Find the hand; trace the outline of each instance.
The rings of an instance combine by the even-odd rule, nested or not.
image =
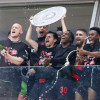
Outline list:
[[[51,59],[52,58],[45,58],[44,63],[45,64],[46,64],[50,63]]]
[[[52,58],[45,58],[44,62],[44,66],[49,67],[53,64],[50,63],[51,59]]]
[[[7,52],[4,48],[1,52],[1,55],[4,56],[8,53]]]
[[[86,55],[86,52],[88,51],[84,50],[79,50],[78,54],[82,56],[82,55]]]
[[[52,66],[52,63],[49,63],[48,66],[45,67],[48,68]]]
[[[33,20],[34,16],[31,16],[29,19],[29,21]]]
[[[34,17],[35,16],[31,16],[29,19],[30,22],[32,21]],[[30,25],[33,29],[33,25],[30,23]]]
[[[65,20],[63,19],[66,18],[66,14],[64,14],[61,18],[61,20]]]
[[[31,69],[29,69],[27,73],[28,76],[33,76],[36,72],[33,68]]]

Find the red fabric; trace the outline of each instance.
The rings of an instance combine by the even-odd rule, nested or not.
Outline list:
[[[76,67],[76,69],[81,70],[82,72],[83,69],[81,65],[79,63]]]
[[[46,82],[46,79],[39,79],[39,83],[43,83]]]
[[[73,77],[76,81],[78,81],[80,77],[78,75],[74,74]]]

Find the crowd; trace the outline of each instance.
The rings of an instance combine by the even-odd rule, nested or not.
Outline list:
[[[26,40],[30,46],[30,47],[24,43],[22,42],[20,37],[23,32],[22,26],[18,23],[14,23],[12,26],[7,40],[2,40],[1,39],[0,44],[4,46],[4,49],[0,51],[0,66],[8,68],[8,69],[5,73],[5,69],[0,69],[4,74],[5,75],[0,75],[0,95],[5,98],[4,100],[7,98],[10,98],[7,100],[99,100],[100,98],[100,67],[99,69],[100,61],[100,28],[96,27],[91,27],[89,30],[89,34],[86,33],[88,32],[84,29],[77,29],[75,35],[71,32],[72,31],[67,29],[64,19],[66,18],[66,14],[61,17],[61,27],[58,27],[56,32],[50,31],[48,31],[48,26],[40,26],[36,27],[37,36],[37,40],[33,40],[32,37],[32,32],[34,28],[34,26],[30,23],[26,36]],[[34,19],[33,15],[29,20],[29,21]],[[87,39],[89,39],[90,44],[87,44]],[[5,92],[6,89],[10,91],[8,94],[8,91]],[[9,78],[6,77],[10,74]],[[58,71],[60,73],[57,75]],[[75,39],[75,44],[74,42]],[[36,66],[34,67],[31,66]]]

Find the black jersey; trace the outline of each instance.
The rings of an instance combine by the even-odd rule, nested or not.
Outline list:
[[[20,41],[16,42],[12,42],[11,40],[7,39],[8,40],[4,40],[0,41],[0,44],[4,46],[10,55],[23,58],[24,59],[24,63],[23,63],[19,66],[26,66],[27,65],[28,55],[28,46],[24,43]],[[0,66],[16,66],[16,65],[12,63],[8,60],[6,59],[2,56],[1,55],[0,64],[1,62]]]
[[[36,50],[31,47],[30,48],[30,56],[29,54],[30,60],[30,66],[34,66],[34,64],[38,62],[39,56],[37,52],[35,51]]]
[[[45,58],[53,58],[55,55],[55,51],[56,49],[55,48],[57,47],[49,48],[44,47],[46,46],[40,45],[39,45],[37,53],[39,54],[39,65],[43,65],[43,62]]]
[[[39,58],[39,57],[36,51],[31,47],[29,48],[31,48],[30,57],[30,66],[34,66],[34,64],[38,62]],[[42,38],[39,38],[36,40],[38,44],[43,45],[45,45],[45,37],[40,37]]]
[[[56,53],[54,58],[50,60],[52,61],[51,62],[55,68],[56,67],[58,66],[56,65],[64,65],[65,64],[67,55],[72,51],[76,49],[77,48],[73,45],[69,45],[68,47],[64,48],[63,48],[61,44],[59,44],[56,49]],[[75,51],[74,53],[70,54],[68,58],[70,63],[70,65],[74,65],[76,56],[76,55]]]
[[[89,56],[87,57],[89,58],[84,61],[86,66],[87,64],[91,65],[100,65],[100,58],[97,58]],[[89,44],[86,44],[83,49],[91,52],[97,52],[95,51],[100,52],[100,41],[98,44],[93,47]]]
[[[37,42],[39,43],[37,44],[44,45],[45,45],[45,37],[40,37],[42,38],[38,38]]]

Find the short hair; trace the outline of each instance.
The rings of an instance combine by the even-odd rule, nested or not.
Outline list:
[[[54,39],[58,39],[58,37],[57,33],[52,31],[48,31],[47,34],[53,34],[54,38]]]
[[[87,36],[87,31],[84,29],[81,28],[76,30],[77,31],[81,31],[85,33]]]
[[[57,27],[57,31],[62,31],[62,27],[58,26],[60,27]]]
[[[54,39],[57,39],[57,40],[56,44],[58,42],[58,37],[57,33],[52,31],[48,31],[47,34],[53,34]]]
[[[95,30],[100,36],[100,28],[96,27],[92,27],[91,26],[90,31],[93,30]]]
[[[67,30],[70,34],[72,40],[71,43],[75,42],[74,41],[74,35],[71,30]]]

